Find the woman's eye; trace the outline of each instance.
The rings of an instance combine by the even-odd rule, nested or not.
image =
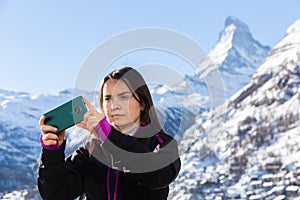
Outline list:
[[[129,96],[121,96],[121,99],[125,100],[129,99]]]
[[[106,101],[108,101],[112,98],[110,97],[105,97],[104,100]]]

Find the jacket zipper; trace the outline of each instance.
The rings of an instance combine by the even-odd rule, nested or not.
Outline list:
[[[110,193],[110,173],[111,169],[112,168],[108,167],[107,178],[107,188],[108,200],[111,200]],[[116,200],[117,196],[117,190],[119,178],[120,171],[118,169],[117,171],[115,185],[114,191],[114,195],[113,200]]]

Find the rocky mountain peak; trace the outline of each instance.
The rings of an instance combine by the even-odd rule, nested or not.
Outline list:
[[[210,51],[208,55],[200,65],[199,64],[198,71],[201,78],[205,78],[212,70],[218,69],[221,73],[224,85],[225,91],[228,97],[232,96],[236,92],[250,80],[253,74],[265,59],[270,49],[270,47],[261,44],[261,43],[254,39],[248,27],[245,23],[238,19],[230,15],[225,21],[225,28],[221,31],[219,39],[215,48]],[[234,82],[231,80],[235,80]]]
[[[226,19],[224,25],[225,23],[225,27],[226,27],[232,24],[236,26],[239,30],[242,30],[246,32],[250,32],[249,29],[249,27],[245,24],[247,23],[245,23],[239,19],[233,16],[228,16]]]

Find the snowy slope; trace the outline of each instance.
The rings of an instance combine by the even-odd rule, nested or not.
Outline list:
[[[161,120],[166,122],[164,127],[171,128],[173,134],[176,129],[175,135],[177,139],[180,139],[184,131],[195,123],[195,116],[200,113],[209,109],[214,106],[212,95],[213,91],[209,91],[207,84],[211,84],[208,80],[211,74],[216,73],[215,70],[219,70],[222,80],[219,80],[220,84],[224,84],[224,86],[218,86],[220,90],[226,90],[221,93],[229,97],[247,84],[255,71],[264,60],[270,48],[262,45],[253,38],[247,25],[238,19],[231,16],[225,20],[225,26],[221,34],[216,46],[207,56],[199,66],[195,75],[190,76],[185,76],[182,81],[174,85],[159,85],[151,90],[154,99],[160,106],[168,109],[159,109]]]
[[[300,196],[300,164],[299,160],[300,152],[300,120],[299,116],[300,96],[300,19],[288,28],[284,37],[271,51],[265,61],[258,69],[249,83],[242,89],[230,98],[228,102],[198,117],[198,122],[185,133],[186,138],[181,141],[183,153],[182,157],[183,167],[180,176],[173,185],[171,199],[221,199],[226,198],[249,199],[259,199],[292,198]]]
[[[0,158],[0,192],[18,188],[30,185],[36,185],[35,174],[37,167],[37,161],[40,151],[39,136],[40,132],[38,124],[40,116],[47,111],[73,98],[73,90],[67,90],[63,91],[58,94],[36,95],[20,92],[15,92],[0,90],[0,154],[2,155]],[[76,137],[76,134],[81,134],[81,131],[75,128],[68,130],[72,133],[68,141],[69,143],[67,151],[71,151],[74,147],[71,145],[78,145],[83,136]],[[87,98],[90,94],[86,94]]]

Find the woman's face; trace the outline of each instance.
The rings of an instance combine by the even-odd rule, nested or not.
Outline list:
[[[105,82],[103,89],[103,110],[109,123],[116,129],[122,132],[124,132],[130,129],[134,126],[139,124],[141,111],[145,108],[135,99],[132,93],[126,84],[121,80],[114,79],[110,79]]]

